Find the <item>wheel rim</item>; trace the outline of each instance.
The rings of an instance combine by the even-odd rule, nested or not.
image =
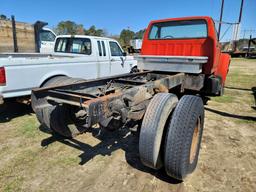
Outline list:
[[[197,122],[195,126],[193,135],[192,140],[190,151],[190,164],[192,164],[194,162],[196,155],[198,147],[199,140],[200,124],[200,117],[199,119],[198,117]]]

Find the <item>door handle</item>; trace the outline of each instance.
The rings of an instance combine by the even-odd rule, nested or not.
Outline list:
[[[115,59],[111,59],[110,61],[115,61]]]

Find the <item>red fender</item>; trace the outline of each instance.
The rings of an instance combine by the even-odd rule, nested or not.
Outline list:
[[[231,60],[231,58],[229,54],[221,53],[220,60],[220,62],[215,73],[214,73],[216,76],[221,77],[222,83],[221,81],[222,85],[223,86],[224,86],[226,79],[227,74],[228,74],[230,62]]]

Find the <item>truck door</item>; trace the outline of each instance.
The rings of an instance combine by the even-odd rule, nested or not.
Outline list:
[[[97,59],[98,57],[97,70],[97,77],[101,77],[110,76],[111,74],[111,70],[109,58],[109,53],[107,49],[107,42],[106,40],[98,39],[97,42],[97,48],[98,52]]]
[[[124,56],[123,51],[120,47],[118,43],[114,41],[109,41],[110,56],[111,74],[112,75],[116,75],[125,73],[129,73],[131,68],[127,61],[126,62],[126,57]]]
[[[52,53],[54,50],[54,44],[56,36],[52,31],[44,29],[43,28],[40,32],[40,53]]]

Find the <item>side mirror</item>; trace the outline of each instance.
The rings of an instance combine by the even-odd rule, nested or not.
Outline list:
[[[127,53],[125,52],[123,52],[123,56],[127,56]]]

